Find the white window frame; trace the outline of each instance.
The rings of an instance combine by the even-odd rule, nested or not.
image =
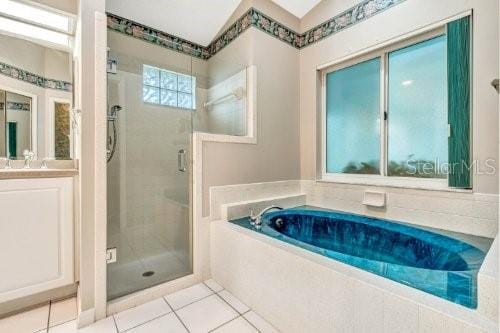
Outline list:
[[[165,107],[174,108],[193,111],[196,110],[196,77],[192,75],[186,74],[147,64],[143,64],[142,69],[142,73],[141,77],[143,78],[142,82],[142,86],[150,87],[159,89],[159,102],[157,103],[148,102],[144,100],[144,96],[142,91],[142,102],[146,104]],[[178,93],[190,94],[179,90],[178,89],[178,85],[176,90],[161,88],[161,71],[171,73],[177,76],[177,78],[180,76],[187,76],[191,78],[192,91],[191,93],[192,103],[191,108],[186,108],[178,105],[178,98],[177,101],[177,105],[175,106],[163,104],[161,102],[161,91],[167,91],[176,92],[178,97]],[[144,67],[149,67],[158,70],[159,76],[160,74],[158,86],[149,85],[144,83]]]
[[[355,55],[327,65],[319,69],[321,78],[321,170],[320,181],[366,185],[413,188],[461,191],[465,190],[452,189],[448,185],[448,179],[408,177],[396,177],[387,175],[387,161],[388,141],[387,128],[388,122],[383,118],[388,108],[387,104],[388,98],[387,84],[388,80],[388,57],[389,53],[406,47],[438,37],[446,33],[446,25],[443,23],[428,31],[414,33],[401,40],[390,42],[381,48]],[[327,135],[326,112],[326,76],[330,73],[376,58],[380,58],[381,62],[380,81],[380,138],[380,174],[376,175],[370,174],[327,173],[327,151],[326,139]]]

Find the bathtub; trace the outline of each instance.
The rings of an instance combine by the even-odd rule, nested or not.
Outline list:
[[[247,217],[230,221],[237,225],[321,255],[364,270],[397,282],[423,291],[471,309],[477,308],[477,278],[480,267],[486,255],[484,251],[464,241],[439,233],[414,227],[397,222],[311,207],[300,207],[268,213],[264,216],[262,228],[258,230],[251,225]],[[489,243],[487,239],[477,237],[467,239],[478,244]]]

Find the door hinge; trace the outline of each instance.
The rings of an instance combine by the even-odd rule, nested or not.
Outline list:
[[[107,264],[114,263],[117,261],[117,248],[115,247],[116,248],[111,248],[107,249],[106,254],[106,262]]]

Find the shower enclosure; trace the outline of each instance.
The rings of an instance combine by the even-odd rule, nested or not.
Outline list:
[[[109,62],[107,86],[108,90],[108,104],[107,233],[108,251],[116,251],[116,262],[108,263],[107,286],[108,301],[152,286],[170,281],[192,273],[191,171],[190,160],[193,112],[196,107],[196,79],[192,74],[192,57],[152,45],[111,31],[108,32]]]

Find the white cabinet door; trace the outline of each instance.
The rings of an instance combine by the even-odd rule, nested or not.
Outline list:
[[[74,283],[74,269],[73,194],[73,178],[47,178],[45,179],[30,179],[0,180],[0,303],[25,296]]]

